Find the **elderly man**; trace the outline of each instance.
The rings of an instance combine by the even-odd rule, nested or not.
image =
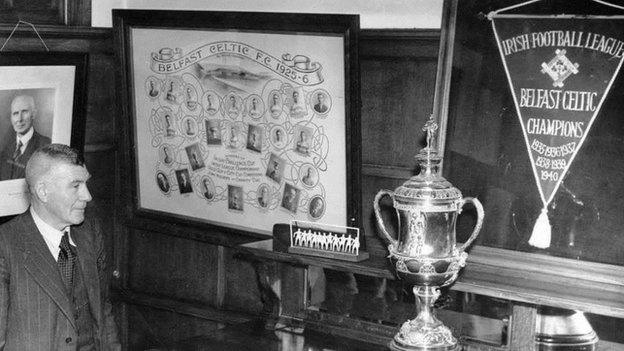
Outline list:
[[[319,113],[323,113],[327,112],[328,108],[325,102],[325,98],[326,98],[324,94],[319,92],[317,95],[317,102],[314,106],[314,110],[318,112]]]
[[[44,145],[50,144],[50,139],[40,134],[34,130],[33,123],[36,117],[37,113],[33,96],[27,95],[19,95],[12,99],[10,118],[13,130],[9,135],[0,152],[0,180],[24,178],[26,164],[35,150]]]
[[[108,296],[105,272],[106,262],[100,229],[90,221],[84,221],[86,204],[92,199],[86,183],[90,175],[75,149],[60,144],[50,144],[34,152],[26,167],[26,179],[30,192],[30,209],[0,227],[0,350],[121,350]]]

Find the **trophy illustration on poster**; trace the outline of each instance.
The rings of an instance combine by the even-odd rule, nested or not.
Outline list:
[[[454,283],[468,256],[465,250],[476,238],[481,228],[484,216],[483,207],[477,199],[468,197],[463,198],[461,192],[439,174],[442,159],[433,144],[434,134],[438,127],[432,117],[422,129],[427,132],[427,146],[416,155],[420,168],[420,173],[407,181],[394,191],[384,190],[379,191],[374,200],[374,209],[381,235],[380,236],[389,242],[389,256],[399,278],[412,285],[418,309],[417,317],[404,323],[390,344],[390,349],[397,351],[418,350],[458,350],[457,341],[448,327],[436,318],[432,309],[435,301],[440,295],[439,288]],[[455,228],[457,218],[466,203],[471,203],[476,208],[477,218],[475,227],[470,237],[464,244],[457,246]],[[391,197],[398,217],[398,231],[395,239],[388,233],[381,214],[379,202],[386,195]]]

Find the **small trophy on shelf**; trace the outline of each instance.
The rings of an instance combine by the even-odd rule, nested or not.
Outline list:
[[[369,257],[368,253],[360,250],[360,232],[359,228],[351,227],[335,226],[303,221],[291,221],[290,228],[290,246],[287,252],[351,261],[356,262],[364,260]]]
[[[457,279],[459,271],[465,264],[467,256],[465,250],[476,238],[483,222],[484,213],[481,203],[475,198],[462,198],[462,193],[439,174],[442,159],[433,144],[434,134],[438,127],[432,116],[423,129],[427,134],[427,145],[416,157],[420,166],[420,173],[407,181],[393,192],[388,190],[380,190],[374,200],[374,210],[382,237],[389,242],[389,256],[399,278],[413,285],[413,290],[419,310],[417,317],[404,323],[390,344],[390,349],[397,351],[419,350],[454,351],[458,349],[457,342],[450,329],[435,317],[432,309],[434,303],[440,294],[439,288],[451,284]],[[457,248],[455,227],[457,218],[466,202],[473,204],[478,215],[475,227],[469,239]],[[386,195],[391,196],[397,214],[399,226],[396,240],[388,233],[380,212],[379,200]]]

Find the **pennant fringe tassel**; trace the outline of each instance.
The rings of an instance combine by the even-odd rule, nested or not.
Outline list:
[[[528,242],[532,246],[543,249],[550,247],[551,239],[551,225],[549,221],[548,214],[546,207],[543,207],[541,212],[535,224],[530,238]]]

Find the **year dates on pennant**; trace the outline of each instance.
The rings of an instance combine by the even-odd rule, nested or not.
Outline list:
[[[548,169],[558,170],[565,169],[567,163],[565,159],[550,159],[545,157],[539,156],[538,157],[535,163],[537,167]]]
[[[296,70],[290,67],[286,66],[280,62],[276,62],[275,71],[282,75],[286,78],[294,81],[299,83],[308,84],[310,80],[307,74],[302,74]]]

